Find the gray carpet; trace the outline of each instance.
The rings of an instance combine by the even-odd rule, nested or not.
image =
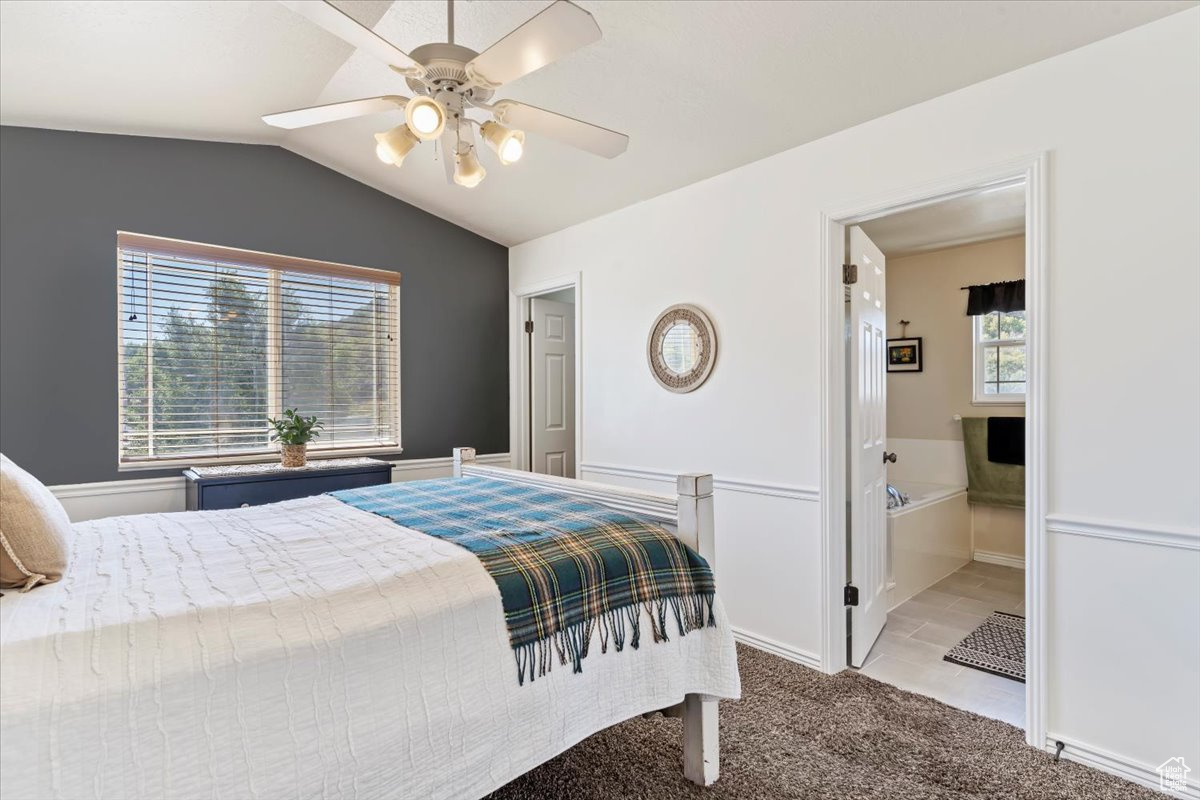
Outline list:
[[[704,790],[681,778],[680,721],[658,717],[630,721],[601,732],[491,795],[492,800],[571,800],[629,798],[724,800],[728,798],[878,798],[892,800],[924,798],[1065,798],[1162,800],[1157,793],[1065,760],[1060,763],[1026,745],[1023,732],[1007,724],[972,714],[848,671],[831,677],[739,644],[738,652],[744,699],[721,705],[721,778],[714,786]]]

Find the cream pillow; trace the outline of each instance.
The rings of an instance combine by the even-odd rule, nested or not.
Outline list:
[[[61,578],[67,566],[67,542],[71,532],[71,524],[63,506],[44,485],[5,456],[0,454],[0,586],[6,588],[18,587],[24,592],[41,583],[53,582]]]

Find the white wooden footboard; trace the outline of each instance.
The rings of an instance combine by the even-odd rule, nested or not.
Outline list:
[[[678,494],[674,496],[597,483],[476,464],[474,448],[460,447],[453,450],[453,477],[472,475],[553,489],[653,519],[699,553],[715,568],[715,540],[713,506],[713,479],[711,474],[684,474],[678,476]],[[683,766],[685,777],[699,785],[709,785],[718,779],[719,771],[718,709],[716,700],[703,699],[700,695],[689,694],[675,712],[683,719]]]

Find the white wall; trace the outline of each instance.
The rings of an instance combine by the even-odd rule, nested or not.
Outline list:
[[[1157,765],[1175,754],[1200,765],[1200,509],[1196,496],[1200,480],[1200,380],[1195,369],[1200,320],[1200,10],[1195,9],[925,103],[512,249],[509,280],[514,287],[579,270],[582,278],[582,454],[585,477],[603,478],[587,465],[663,471],[711,471],[736,487],[717,495],[719,581],[735,626],[799,653],[820,653],[820,505],[811,501],[821,466],[820,213],[1041,150],[1051,152],[1049,219],[1049,506],[1055,523],[1049,528],[1048,732],[1068,743],[1067,753],[1148,779]],[[719,354],[710,382],[690,395],[670,395],[653,383],[643,354],[648,327],[663,307],[686,300],[708,309],[718,330]],[[798,491],[780,496],[755,494],[751,485],[781,485]],[[1101,345],[1096,336],[1104,319],[1121,321]]]

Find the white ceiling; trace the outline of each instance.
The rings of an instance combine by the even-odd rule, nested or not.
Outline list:
[[[354,120],[289,133],[268,127],[258,118],[265,113],[376,94],[409,92],[398,75],[272,2],[105,0],[98,2],[0,2],[0,123],[189,138],[276,143],[504,244],[516,244],[665,192],[882,115],[1196,5],[1196,0],[876,2],[712,2],[580,0],[604,30],[604,40],[499,90],[497,98],[512,97],[630,134],[628,153],[609,161],[530,135],[524,160],[507,168],[484,158],[490,176],[474,191],[448,184],[429,144],[412,154],[399,171],[374,159],[372,134],[397,123],[400,114]],[[431,0],[361,1],[338,4],[407,52],[424,42],[445,40],[445,3]],[[457,42],[480,51],[548,4],[539,0],[459,0],[456,14]]]
[[[1019,184],[973,193],[862,223],[861,227],[886,256],[893,258],[1021,234],[1025,231],[1025,185]]]

